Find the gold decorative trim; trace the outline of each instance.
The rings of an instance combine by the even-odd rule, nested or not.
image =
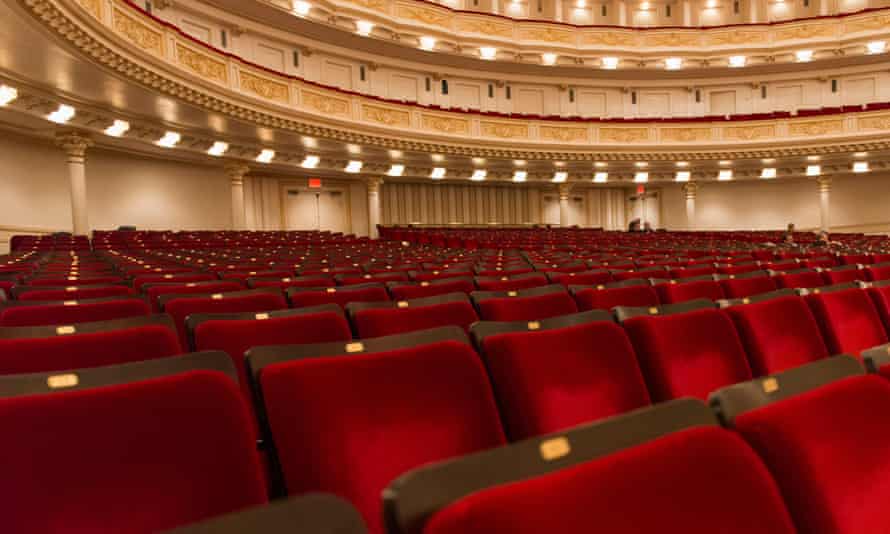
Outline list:
[[[160,57],[164,57],[164,48],[163,35],[161,32],[155,31],[145,24],[127,15],[119,9],[113,10],[113,25],[114,31],[125,38],[133,44],[149,53],[153,53]]]
[[[253,74],[243,70],[239,70],[239,75],[240,87],[266,99],[286,103],[289,101],[289,89],[287,84],[281,83],[262,77]]]
[[[524,124],[517,124],[481,121],[480,126],[482,136],[490,136],[504,139],[525,138],[529,138],[529,127]]]
[[[789,136],[820,136],[835,133],[842,133],[844,129],[843,119],[834,119],[830,120],[826,120],[799,122],[791,122],[789,125]]]
[[[776,130],[775,125],[767,124],[769,125],[757,125],[735,126],[725,127],[723,130],[723,139],[728,140],[750,141],[752,140],[767,139],[776,137]]]
[[[588,141],[589,135],[587,128],[573,128],[567,127],[545,126],[541,125],[539,129],[539,135],[541,139],[562,142],[566,143],[571,142],[584,142]]]
[[[363,113],[363,119],[372,122],[383,124],[388,126],[405,127],[411,127],[410,114],[406,111],[404,111],[376,106],[364,105],[362,109]]]
[[[178,62],[185,67],[203,78],[225,84],[228,82],[228,76],[225,62],[218,61],[209,56],[198,52],[180,43],[176,43],[177,58]]]
[[[649,140],[649,128],[600,128],[599,133],[600,142],[629,143],[635,143]]]
[[[664,128],[660,130],[660,136],[662,141],[673,142],[684,142],[682,143],[709,141],[712,137],[712,128]]]
[[[350,116],[349,101],[347,100],[333,97],[314,92],[302,90],[302,100],[304,104],[321,113],[327,115],[335,115]]]
[[[459,135],[468,135],[470,130],[470,124],[469,120],[436,115],[424,114],[422,117],[422,125],[424,129],[431,130],[448,134]]]

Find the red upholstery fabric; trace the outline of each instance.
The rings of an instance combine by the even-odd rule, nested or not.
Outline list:
[[[383,273],[375,274],[353,275],[346,275],[338,281],[338,285],[345,286],[363,284],[373,282],[379,282],[383,283],[388,282],[403,282],[411,280],[405,272],[385,272]]]
[[[705,399],[709,393],[723,386],[751,379],[751,372],[740,341],[731,320],[721,310],[705,309],[675,315],[634,317],[625,321],[624,325],[633,344],[654,402],[689,396]]]
[[[220,313],[273,311],[287,308],[287,304],[283,295],[275,293],[264,293],[255,295],[233,296],[224,296],[220,299],[214,299],[209,295],[205,296],[178,298],[168,301],[163,310],[173,318],[180,336],[181,343],[184,348],[189,346],[188,334],[185,323],[186,318],[190,315],[198,313]]]
[[[447,282],[431,283],[424,285],[421,283],[414,285],[402,285],[390,288],[390,292],[394,300],[409,300],[460,292],[468,294],[476,289],[474,283],[468,279],[461,279]]]
[[[846,353],[856,355],[869,348],[886,343],[888,339],[878,312],[866,291],[856,288],[834,292],[808,295],[806,299],[819,325],[830,353],[835,354]]]
[[[819,272],[813,271],[788,274],[779,274],[774,277],[779,288],[813,288],[825,286],[827,284]]]
[[[526,276],[515,278],[506,277],[490,279],[492,278],[478,277],[475,279],[478,289],[484,291],[504,291],[517,290],[538,287],[548,285],[548,281],[546,277],[543,273],[538,273],[533,276]]]
[[[231,379],[217,372],[197,371],[135,383],[76,391],[0,399],[0,427],[14,439],[4,440],[3,455],[16,461],[5,462],[0,487],[0,497],[4,501],[3,531],[20,534],[68,534],[76,532],[107,532],[150,533],[263,503],[266,499],[250,421],[236,385]]]
[[[567,292],[524,297],[508,297],[487,299],[477,303],[480,317],[484,320],[493,321],[517,321],[542,319],[574,313],[578,311],[575,301]]]
[[[351,289],[347,287],[341,288],[336,288],[334,292],[329,292],[325,290],[313,291],[304,291],[290,294],[289,299],[293,308],[298,308],[333,303],[343,306],[350,302],[363,302],[386,301],[390,300],[387,291],[383,286],[378,287],[374,287],[355,289]]]
[[[795,530],[775,482],[757,455],[736,434],[717,427],[700,427],[671,434],[656,440],[537,478],[490,488],[471,495],[435,514],[424,529],[424,534],[587,534],[594,532],[613,534],[659,533],[664,534],[794,534]]]
[[[30,286],[39,287],[51,286],[49,287],[68,286],[106,285],[120,283],[124,281],[118,276],[98,276],[96,277],[63,277],[41,278],[32,279],[27,282]]]
[[[119,296],[128,296],[133,294],[133,290],[126,286],[119,285],[117,286],[72,286],[67,288],[40,290],[28,291],[19,295],[18,300],[25,301],[58,301],[84,299],[103,298]]]
[[[483,352],[510,438],[516,440],[552,432],[641,407],[649,403],[649,396],[630,343],[621,327],[612,322],[598,321],[572,327],[548,330],[506,333],[486,337],[483,342]]]
[[[867,290],[877,310],[887,332],[890,332],[890,287],[874,287]]]
[[[334,279],[330,277],[318,276],[307,276],[303,277],[286,277],[275,279],[251,279],[250,282],[251,287],[259,288],[264,287],[278,287],[284,289],[291,287],[333,287],[337,284]]]
[[[634,279],[663,278],[667,278],[669,275],[667,271],[663,269],[646,269],[644,270],[632,270],[616,272],[612,272],[613,279],[617,281],[624,281]]]
[[[786,296],[760,302],[728,308],[726,311],[733,320],[747,353],[755,377],[774,373],[827,357],[829,354],[818,326],[809,308],[801,298],[796,296]]]
[[[341,313],[321,312],[302,315],[283,317],[273,317],[263,320],[209,320],[201,322],[193,331],[195,351],[220,350],[228,353],[233,360],[238,373],[242,391],[251,406],[253,397],[248,380],[244,358],[245,354],[250,348],[264,345],[320,343],[351,340],[352,336],[349,324]]]
[[[575,285],[595,285],[607,283],[612,280],[611,274],[607,271],[587,271],[589,272],[565,273],[555,274],[551,275],[551,282],[557,284],[562,284],[566,286]]]
[[[211,273],[186,273],[184,274],[149,274],[136,276],[133,280],[133,285],[136,291],[141,291],[143,285],[154,283],[167,283],[169,282],[186,283],[217,280],[216,275]]]
[[[869,281],[875,281],[886,280],[890,279],[890,265],[883,266],[877,266],[867,267],[865,270],[866,276]]]
[[[467,331],[470,325],[479,319],[471,303],[467,300],[459,302],[449,302],[427,306],[414,306],[406,308],[392,308],[360,310],[353,315],[353,321],[359,338],[370,338],[451,325],[457,326]]]
[[[632,286],[624,287],[598,289],[593,288],[576,291],[574,297],[580,310],[585,311],[596,309],[609,310],[617,306],[627,306],[646,307],[659,305],[659,301],[655,289],[650,286]]]
[[[709,280],[701,280],[690,282],[681,282],[674,284],[659,284],[656,288],[660,301],[666,304],[685,302],[691,300],[705,298],[714,301],[726,298],[720,285],[717,281]]]
[[[66,305],[60,302],[35,305],[10,307],[0,311],[0,326],[66,325],[149,315],[150,311],[148,304],[142,300],[136,299],[126,299],[100,302],[79,302],[75,305]]]
[[[868,279],[867,275],[864,270],[858,269],[844,269],[846,270],[824,271],[821,274],[826,285],[831,285],[856,281],[864,281]]]
[[[147,288],[145,292],[154,312],[160,312],[160,306],[158,302],[158,297],[162,295],[175,294],[195,294],[195,292],[218,293],[232,292],[242,290],[243,286],[238,281],[231,280],[198,285],[190,285],[189,283],[179,284],[161,284]]]
[[[457,270],[453,271],[426,271],[416,272],[412,274],[412,279],[416,281],[432,281],[458,277],[465,278],[473,278],[473,273],[469,270]]]
[[[774,291],[778,289],[775,281],[771,278],[767,276],[761,277],[741,278],[721,280],[720,283],[726,297],[732,299],[749,297],[753,295]]]
[[[486,374],[479,358],[468,345],[451,341],[382,353],[325,358],[302,359],[273,365],[264,369],[260,376],[268,418],[289,494],[317,491],[331,492],[352,502],[364,516],[372,534],[383,534],[381,492],[394,478],[410,469],[429,462],[466,454],[505,443],[504,436]]]
[[[886,452],[890,446],[890,425],[884,424],[880,416],[890,411],[890,383],[878,376],[861,376],[841,380],[792,398],[745,413],[735,418],[735,427],[761,456],[777,480],[789,509],[801,532],[816,534],[869,533],[887,532],[890,521],[890,509],[886,505],[890,483],[890,465],[886,460]]]
[[[21,374],[104,366],[171,356],[183,353],[176,332],[161,325],[147,325],[138,327],[94,333],[63,335],[45,338],[30,338],[0,339],[0,374]]]

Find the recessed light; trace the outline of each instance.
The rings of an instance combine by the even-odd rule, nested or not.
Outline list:
[[[514,167],[515,166],[522,167],[526,166],[527,162],[526,160],[513,160]]]
[[[293,3],[293,11],[296,15],[306,17],[309,13],[312,5],[308,2],[303,0],[295,0]]]
[[[522,170],[521,170],[514,171],[512,181],[518,183],[525,182],[528,174],[527,171]]]
[[[130,123],[126,121],[122,120],[114,120],[112,125],[105,129],[104,132],[106,135],[114,137],[120,137],[124,135],[130,128]]]
[[[18,98],[18,92],[15,88],[5,85],[0,85],[0,106],[6,106],[10,103]]]
[[[650,173],[641,171],[642,172],[636,172],[634,176],[634,180],[632,180],[636,183],[647,183],[649,178],[649,174]]]
[[[821,157],[817,155],[809,155],[811,156],[807,156],[807,161],[820,161],[821,159]]]
[[[808,165],[806,168],[806,175],[809,176],[817,176],[821,175],[821,166],[819,165]]]
[[[302,138],[302,142],[305,148],[317,148],[317,144],[318,144],[316,139],[312,137],[305,136],[303,137]]]
[[[868,152],[857,152],[853,154],[854,157],[859,158],[864,158],[868,156]]]
[[[263,149],[260,153],[256,158],[256,161],[260,163],[269,163],[275,158],[276,154],[275,150],[269,149]]]
[[[555,163],[554,161],[554,166],[558,168],[562,168],[565,167],[565,162],[561,161],[556,161]]]
[[[649,166],[648,162],[635,162],[635,166],[638,168],[645,168]]]
[[[880,54],[885,52],[886,48],[886,41],[873,41],[866,44],[866,49],[867,47],[868,54]]]
[[[363,162],[356,160],[350,160],[344,170],[345,172],[354,174],[360,172],[363,166]]]
[[[557,59],[557,54],[553,53],[545,53],[543,54],[542,55],[542,63],[545,65],[553,65],[556,63]]]
[[[356,22],[356,33],[363,36],[369,36],[373,30],[375,25],[371,21],[360,20],[356,21]]]
[[[719,163],[720,166],[728,166],[732,164],[733,163],[729,160],[720,160]]]
[[[869,163],[865,161],[858,161],[853,163],[853,167],[852,169],[854,173],[864,173],[869,172]]]
[[[419,39],[419,47],[423,50],[430,51],[434,50],[437,42],[436,38],[429,36],[421,36]]]
[[[471,160],[474,165],[480,166],[485,164],[486,162],[487,161],[483,158],[475,157]]]
[[[682,68],[683,64],[683,59],[679,57],[670,57],[665,59],[665,69],[670,70],[678,70]]]
[[[481,59],[488,60],[492,60],[496,59],[497,53],[497,48],[493,47],[479,47],[479,51]]]
[[[765,164],[771,164],[776,162],[775,158],[765,158],[760,161]]]
[[[729,57],[728,63],[730,67],[735,68],[739,68],[745,66],[747,62],[747,57],[742,55],[735,55]]]
[[[61,104],[57,110],[51,113],[47,117],[47,119],[53,122],[60,124],[66,123],[72,119],[76,114],[76,110],[72,106]]]
[[[680,161],[675,163],[675,166],[679,168],[685,168],[689,167],[689,162],[684,161]]]
[[[207,151],[208,155],[219,157],[225,154],[229,149],[229,144],[225,142],[220,141],[216,141]]]
[[[484,181],[487,176],[487,171],[482,169],[475,169],[473,173],[470,178],[471,181]]]
[[[354,144],[348,144],[347,147],[347,152],[354,155],[361,154],[362,151],[361,146]]]
[[[601,60],[601,68],[611,70],[617,69],[619,65],[619,57],[602,57]]]
[[[608,163],[606,162],[595,162],[594,165],[597,168],[606,168],[608,167]]]
[[[175,147],[181,140],[181,134],[175,132],[169,131],[164,134],[164,136],[156,142],[157,145],[162,147],[169,148]]]
[[[594,175],[593,182],[596,183],[607,183],[609,174],[608,172],[596,172]]]
[[[431,156],[431,160],[435,162],[441,162],[445,160],[444,155],[440,154],[432,154]]]
[[[777,169],[775,168],[763,168],[761,172],[761,176],[759,176],[763,179],[769,179],[776,178],[777,176]]]
[[[316,155],[307,155],[302,162],[301,165],[302,168],[313,169],[317,167],[320,162],[320,157]]]
[[[691,176],[691,172],[689,171],[677,171],[675,177],[675,181],[678,182],[686,182],[690,181]]]
[[[437,168],[433,168],[431,174],[430,173],[430,178],[435,179],[442,179],[445,177],[446,173],[446,169],[441,167],[435,167]]]
[[[393,164],[387,172],[387,175],[393,177],[398,177],[402,176],[405,170],[405,165],[401,164]]]
[[[812,61],[814,54],[813,50],[800,50],[795,53],[796,60],[799,62],[807,62]]]
[[[552,180],[552,182],[557,183],[563,183],[567,181],[568,173],[565,171],[561,171],[554,173]]]
[[[725,181],[732,180],[733,176],[733,171],[730,169],[724,169],[719,171],[718,176],[718,180],[721,181]]]

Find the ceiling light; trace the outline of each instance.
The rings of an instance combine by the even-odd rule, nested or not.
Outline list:
[[[403,152],[400,150],[389,150],[388,154],[389,154],[390,158],[395,159],[401,159],[403,156]]]
[[[604,162],[595,162],[594,165],[597,168],[606,168],[608,167],[608,163]]]
[[[181,140],[181,134],[176,132],[168,131],[164,135],[161,139],[156,142],[157,145],[162,147],[169,148],[175,147]]]
[[[58,109],[47,116],[48,120],[59,124],[63,124],[69,122],[76,114],[76,110],[72,107],[64,104],[60,105]]]
[[[515,166],[523,167],[526,166],[527,162],[526,160],[513,160],[514,167]]]
[[[356,23],[356,33],[363,36],[369,36],[373,30],[374,26],[374,23],[368,21],[362,20],[357,20]]]
[[[496,59],[497,53],[497,48],[493,47],[480,47],[479,49],[480,57],[485,60],[492,60]]]
[[[586,0],[576,0],[575,4],[576,8],[581,9],[582,9],[586,8],[587,5]]]
[[[303,138],[302,136],[302,141],[303,145],[307,148],[317,148],[318,143],[316,139],[311,137],[305,136]]]
[[[484,181],[487,176],[487,171],[482,169],[475,169],[469,180],[476,181]]]
[[[116,137],[120,137],[124,135],[130,128],[129,122],[121,120],[114,120],[113,124],[104,130],[104,133],[109,136]]]
[[[267,149],[263,149],[257,157],[256,156],[256,161],[260,163],[269,163],[275,158],[276,154],[275,150]]]
[[[732,180],[733,176],[733,171],[730,169],[724,169],[719,171],[718,176],[718,180],[721,181],[725,181]]]
[[[731,165],[732,162],[729,160],[720,160],[719,163],[719,165],[723,166],[727,166]]]
[[[880,54],[885,52],[886,48],[886,41],[873,41],[867,43],[866,46],[868,54]]]
[[[868,156],[868,152],[857,152],[853,154],[854,157],[859,158],[864,158]]]
[[[229,144],[221,141],[216,141],[210,148],[207,152],[209,155],[218,157],[223,155],[227,152],[229,148]]]
[[[684,161],[680,161],[675,163],[675,166],[679,168],[685,168],[689,167],[689,162]]]
[[[430,178],[435,179],[442,179],[445,177],[446,173],[446,169],[441,167],[435,167],[437,168],[433,168],[431,173]]]
[[[735,56],[730,56],[728,62],[730,67],[734,68],[738,68],[746,66],[747,61],[747,57],[742,55],[733,55]]]
[[[555,163],[554,161],[554,166],[558,167],[556,168],[561,168],[565,166],[565,162],[561,161],[556,161]]]
[[[619,62],[619,58],[615,57],[602,57],[601,60],[601,68],[606,69],[613,70],[618,68]]]
[[[344,170],[345,172],[350,173],[359,173],[363,166],[363,162],[356,160],[350,160]]]
[[[444,156],[440,154],[432,154],[431,157],[432,161],[439,162],[444,161]]]
[[[645,11],[650,9],[652,7],[651,6],[650,2],[646,1],[644,1],[640,3],[640,10],[641,10]]]
[[[649,174],[648,172],[644,172],[640,171],[642,172],[636,172],[634,176],[634,180],[632,180],[636,183],[647,183],[649,178]]]
[[[795,53],[796,58],[798,62],[808,62],[813,59],[814,53],[812,50],[800,50]]]
[[[486,162],[487,161],[483,158],[475,157],[471,160],[474,165],[480,166],[485,164]]]
[[[543,54],[542,55],[542,63],[545,65],[553,65],[556,63],[557,59],[557,54],[553,53],[545,53]]]
[[[307,16],[309,13],[311,8],[311,4],[304,0],[295,0],[293,3],[293,7],[292,11],[299,16]]]
[[[706,9],[715,9],[718,5],[717,0],[707,0],[705,5]]]
[[[859,161],[853,163],[853,167],[852,169],[854,173],[862,173],[869,172],[869,163],[865,161]]]
[[[683,59],[679,57],[670,57],[665,59],[665,69],[670,70],[678,70],[682,68],[683,63]]]
[[[596,183],[607,183],[609,174],[608,172],[596,172],[594,175],[593,182]]]
[[[354,155],[361,154],[361,147],[358,145],[352,144],[348,144],[347,147],[347,152],[350,154]]]
[[[422,50],[431,51],[434,49],[437,41],[436,38],[429,36],[421,36],[419,39],[419,46]]]
[[[819,165],[808,165],[806,168],[806,175],[809,176],[817,176],[821,175],[821,166]]]
[[[691,177],[691,172],[689,171],[677,171],[675,177],[675,181],[680,182],[689,182]]]
[[[514,171],[512,181],[518,183],[525,182],[527,178],[528,172],[523,170],[516,170],[518,171]]]
[[[387,176],[398,177],[403,175],[405,169],[405,165],[401,164],[393,164],[387,172]]]
[[[771,164],[776,162],[775,158],[765,158],[760,161],[765,164]]]
[[[775,168],[763,168],[761,172],[761,176],[759,176],[763,179],[769,179],[776,178],[777,176],[777,169]]]
[[[807,161],[820,161],[821,157],[817,155],[809,155],[811,156],[807,156]]]
[[[15,88],[8,86],[4,85],[0,85],[0,106],[6,106],[17,98],[18,98],[18,92]]]
[[[635,166],[638,168],[644,168],[648,167],[648,162],[635,162]]]
[[[557,183],[563,183],[567,181],[568,173],[565,171],[561,171],[554,173],[552,180],[552,182]]]
[[[317,167],[320,162],[320,157],[316,155],[307,155],[302,162],[301,165],[302,168],[313,169]]]

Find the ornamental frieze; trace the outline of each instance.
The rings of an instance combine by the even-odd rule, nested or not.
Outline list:
[[[522,124],[517,124],[481,121],[480,126],[481,135],[505,139],[522,138],[529,138],[529,129],[528,125]]]
[[[858,125],[860,130],[890,130],[890,114],[885,114],[876,116],[862,117],[858,118]]]
[[[365,120],[390,126],[407,128],[411,126],[410,116],[409,112],[400,110],[376,106],[364,105],[362,109],[362,115]]]
[[[775,125],[770,124],[764,125],[754,125],[751,124],[743,126],[732,126],[723,128],[723,140],[749,141],[763,139],[768,139],[776,137],[776,130]]]
[[[464,119],[458,119],[444,116],[424,114],[421,121],[424,129],[448,134],[459,135],[468,135],[470,132],[470,124],[468,120]]]
[[[113,17],[113,27],[114,31],[141,49],[149,53],[163,58],[164,52],[164,47],[163,34],[150,28],[149,26],[126,14],[121,9],[115,9]]]
[[[215,59],[209,56],[196,51],[180,43],[176,43],[177,58],[179,63],[196,74],[204,78],[224,84],[228,82],[227,68],[226,63]]]
[[[817,136],[826,135],[834,133],[842,133],[844,130],[843,123],[843,119],[835,119],[831,120],[812,121],[798,122],[792,121],[789,125],[789,136]]]
[[[602,142],[627,143],[634,143],[648,141],[650,136],[648,128],[599,128],[599,140]]]
[[[539,127],[539,135],[542,140],[546,140],[562,142],[566,143],[571,142],[587,142],[589,135],[587,128],[575,128],[551,126],[542,126]]]
[[[316,111],[326,115],[333,115],[346,116],[350,115],[349,110],[349,101],[345,99],[337,98],[314,92],[302,90],[302,100],[303,104]]]
[[[661,140],[667,142],[700,142],[712,139],[712,128],[662,128],[660,131]]]
[[[239,73],[240,84],[241,88],[267,99],[285,103],[289,102],[289,90],[287,84],[281,83],[240,70]]]

